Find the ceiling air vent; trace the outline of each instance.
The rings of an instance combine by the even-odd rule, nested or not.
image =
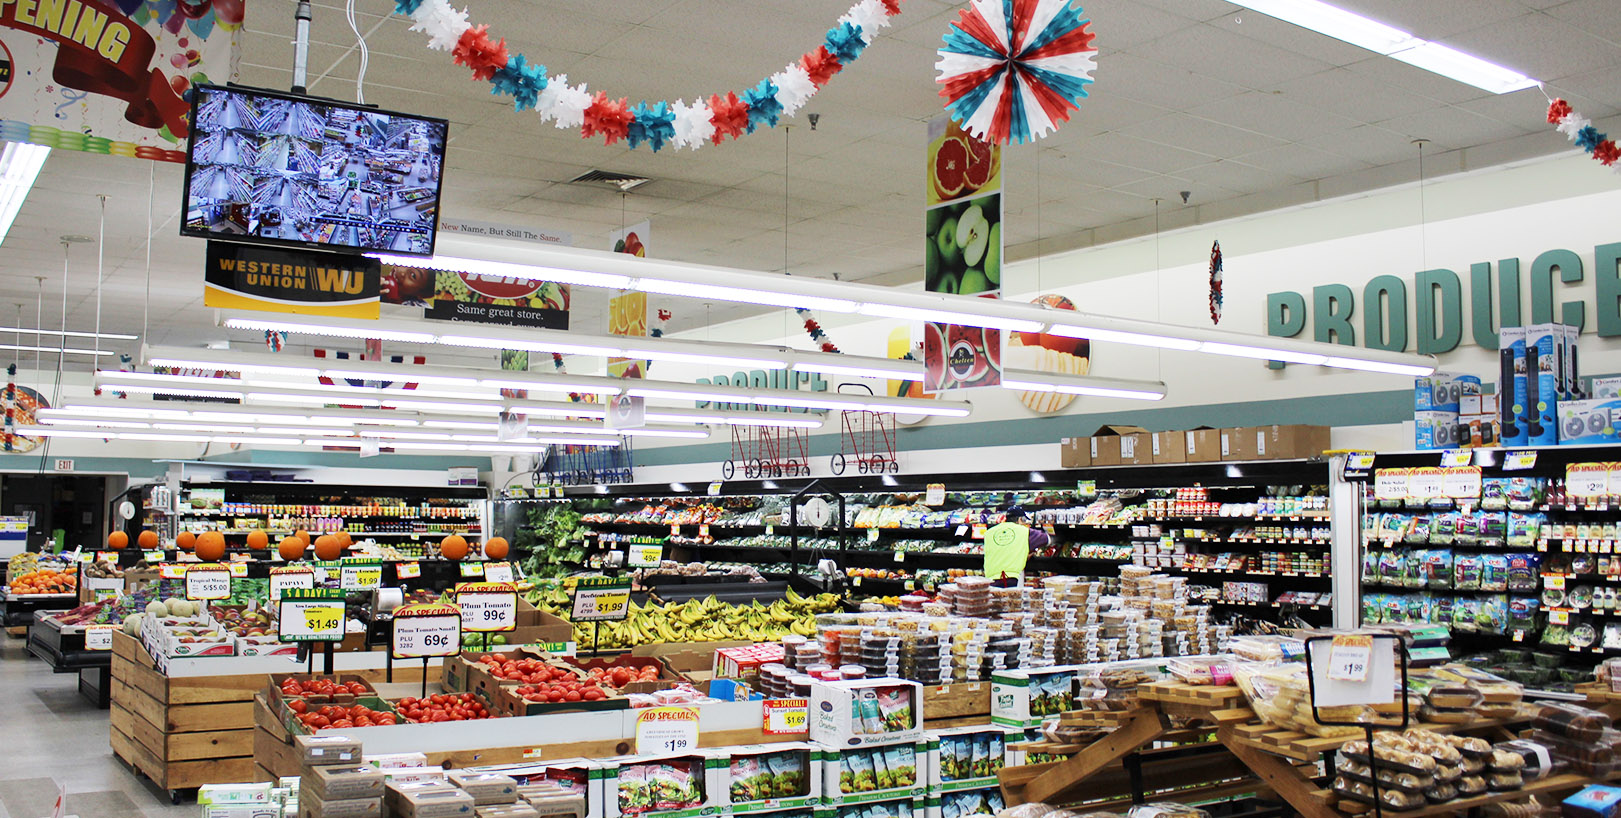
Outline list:
[[[628,192],[653,180],[646,177],[593,169],[569,181],[573,184],[583,184],[607,187],[623,193]]]

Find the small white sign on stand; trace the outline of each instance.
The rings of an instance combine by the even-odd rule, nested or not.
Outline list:
[[[1347,634],[1353,638],[1342,640],[1338,637],[1329,644],[1317,643],[1312,646],[1310,667],[1314,696],[1313,705],[1318,708],[1339,706],[1388,704],[1396,700],[1397,670],[1394,638],[1368,639],[1366,634]]]

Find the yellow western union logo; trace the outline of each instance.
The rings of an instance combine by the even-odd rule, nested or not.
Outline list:
[[[273,263],[223,258],[218,260],[222,271],[241,275],[246,286],[300,290],[313,288],[323,292],[357,295],[364,290],[364,278],[362,273],[350,269]]]

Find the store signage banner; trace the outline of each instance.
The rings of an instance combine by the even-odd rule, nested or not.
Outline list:
[[[477,275],[448,271],[385,265],[382,274],[382,299],[385,303],[424,307],[424,318],[563,330],[569,329],[569,289],[567,285],[521,278]]]
[[[245,2],[190,2],[121,0],[9,0],[0,3],[0,139],[45,145],[54,148],[183,163],[190,105],[183,96],[194,83],[232,81],[237,77],[237,37],[242,26]]]
[[[210,241],[207,246],[204,303],[206,307],[253,310],[370,319],[379,318],[380,263],[361,256]]]
[[[929,122],[926,178],[925,251],[926,291],[991,298],[1000,298],[1002,246],[1001,147],[980,141],[960,129],[948,116]],[[1001,331],[931,322],[924,325],[925,392],[932,393],[1001,385]]]
[[[441,218],[437,229],[442,233],[460,235],[477,236],[560,246],[573,246],[572,236],[570,232],[523,226],[458,219]]]

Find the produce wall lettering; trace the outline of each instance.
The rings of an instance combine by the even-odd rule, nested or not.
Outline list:
[[[804,390],[814,392],[827,392],[831,387],[820,373],[763,370],[739,371],[730,375],[719,375],[697,378],[696,383],[720,386],[745,385],[751,388]],[[793,412],[802,413],[809,410],[805,407],[782,407],[723,402],[700,401],[696,403],[697,408],[712,408],[720,410],[745,410]]]

